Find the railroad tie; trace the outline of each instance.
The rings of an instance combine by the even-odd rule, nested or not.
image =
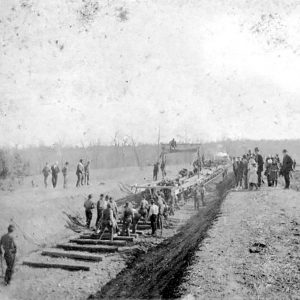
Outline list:
[[[89,271],[91,267],[83,265],[78,265],[62,263],[47,263],[37,262],[23,261],[23,265],[25,265],[36,268],[55,268],[62,269],[70,271]]]
[[[98,255],[94,254],[87,253],[73,252],[55,249],[49,249],[47,250],[43,250],[41,254],[44,256],[56,257],[61,258],[61,257],[65,258],[69,258],[71,259],[88,261],[99,262],[103,260],[103,256]]]
[[[72,239],[68,242],[79,244],[83,244],[82,245],[86,244],[95,245],[103,245],[116,246],[121,247],[126,245],[126,241],[112,241],[108,240],[90,239]]]
[[[60,248],[68,251],[69,250],[79,251],[94,252],[107,252],[111,253],[116,252],[118,251],[118,247],[114,246],[96,245],[87,245],[69,244],[57,244],[56,248]]]

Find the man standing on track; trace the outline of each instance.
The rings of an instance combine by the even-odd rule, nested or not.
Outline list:
[[[122,234],[120,235],[130,236],[130,227],[133,221],[133,211],[131,206],[129,202],[126,202],[124,209],[123,219]]]
[[[6,262],[7,267],[5,275],[5,284],[7,285],[10,283],[14,270],[15,259],[17,250],[17,248],[12,235],[14,230],[14,226],[9,224],[8,229],[8,233],[2,236],[0,242],[0,249],[1,263],[2,261],[2,248],[4,251],[4,258]]]
[[[259,150],[257,146],[255,149],[255,160],[257,164],[257,168],[258,182],[258,187],[260,187],[262,182],[262,178],[261,175],[263,171],[263,167],[264,163],[262,156],[259,154]]]
[[[143,217],[146,222],[148,212],[149,204],[147,200],[146,200],[144,196],[143,199],[141,201],[140,206],[138,211],[141,216],[142,217]]]
[[[108,201],[106,209],[104,209],[101,224],[101,230],[99,240],[101,240],[106,228],[108,228],[110,235],[110,240],[113,241],[114,229],[115,224],[116,222],[113,216],[113,211],[111,207],[111,203],[109,202]]]
[[[97,217],[95,225],[96,229],[98,230],[100,226],[103,212],[107,205],[107,203],[104,199],[104,196],[105,195],[101,194],[98,201],[97,202],[97,206],[96,204],[97,210]]]
[[[92,209],[94,209],[94,204],[92,200],[92,195],[90,194],[89,193],[88,198],[84,203],[85,212],[86,216],[86,227],[89,228],[90,228],[90,224],[92,219]]]
[[[151,223],[152,233],[153,237],[156,233],[157,227],[157,218],[159,210],[158,206],[154,203],[154,199],[151,199],[151,206],[149,212],[149,218]]]
[[[284,177],[285,181],[285,189],[289,189],[290,183],[290,173],[293,169],[293,161],[291,157],[287,154],[287,150],[285,148],[283,151],[283,160],[282,164],[281,173]]]
[[[155,162],[157,163],[154,163],[153,170],[153,181],[157,181],[157,179],[159,168],[159,162]]]

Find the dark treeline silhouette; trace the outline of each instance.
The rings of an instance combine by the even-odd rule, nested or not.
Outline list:
[[[6,174],[14,172],[19,174],[23,170],[25,176],[29,174],[40,174],[47,161],[50,165],[56,161],[62,166],[66,160],[70,163],[70,169],[74,171],[80,158],[87,160],[91,160],[91,169],[137,166],[141,167],[153,164],[158,158],[160,153],[157,145],[153,144],[138,144],[136,145],[106,145],[72,146],[63,146],[55,145],[51,147],[45,146],[33,146],[21,149],[15,148],[7,149],[4,148],[0,149],[0,173]],[[217,142],[203,143],[200,149],[207,159],[213,159],[216,152],[226,152],[231,156],[236,156],[244,154],[250,149],[253,151],[255,147],[259,147],[261,154],[264,156],[278,153],[280,156],[283,149],[287,149],[292,157],[296,159],[300,158],[300,140],[281,140],[277,141],[273,140],[224,140]],[[191,163],[195,157],[195,153],[190,153],[176,153],[167,155],[167,164],[174,164]]]

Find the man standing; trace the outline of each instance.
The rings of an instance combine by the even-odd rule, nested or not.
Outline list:
[[[50,169],[48,162],[47,162],[42,171],[42,172],[44,176],[44,183],[46,189],[47,187],[47,180],[51,170]]]
[[[195,210],[199,211],[200,209],[200,191],[198,186],[197,184],[193,194],[194,198],[194,210],[197,211]]]
[[[138,211],[142,218],[143,217],[145,221],[147,219],[147,215],[149,206],[148,202],[145,198],[144,196],[143,199],[141,201],[140,206]]]
[[[257,146],[255,149],[255,160],[257,164],[257,168],[258,182],[258,187],[262,186],[261,185],[262,180],[261,175],[263,171],[263,167],[264,163],[262,156],[259,154],[259,150]]]
[[[55,162],[54,165],[51,166],[52,178],[53,189],[54,188],[56,188],[58,178],[58,174],[60,171],[59,167],[58,166],[58,162]]]
[[[123,219],[122,235],[129,236],[130,236],[130,225],[132,224],[133,218],[133,211],[131,207],[129,202],[126,202],[124,210]]]
[[[68,167],[69,163],[67,162],[66,162],[62,170],[63,178],[63,188],[66,189],[67,187],[67,181],[68,171]]]
[[[236,158],[234,156],[233,158],[233,162],[232,160],[233,166],[232,164],[233,168],[233,171],[235,179],[236,187],[238,186],[238,163]]]
[[[97,229],[98,230],[100,226],[102,217],[103,211],[106,207],[107,206],[107,202],[104,200],[104,196],[105,195],[101,194],[96,206],[97,208],[97,217],[96,221],[95,226]]]
[[[201,184],[200,187],[200,196],[202,204],[202,206],[205,206],[205,199],[204,201],[206,190],[203,184]]]
[[[77,179],[76,187],[80,187],[81,185],[83,174],[84,169],[83,165],[83,161],[84,160],[80,159],[78,164],[77,165],[76,171]]]
[[[151,223],[152,233],[153,237],[156,233],[157,227],[157,218],[159,210],[158,206],[154,203],[154,199],[151,199],[151,206],[149,212],[149,218]]]
[[[242,189],[242,183],[243,179],[244,167],[243,163],[240,157],[237,157],[237,186],[236,190]]]
[[[116,222],[113,216],[113,210],[112,210],[110,202],[108,202],[107,205],[107,207],[103,212],[101,224],[101,230],[99,239],[101,240],[101,239],[107,227],[110,233],[110,240],[113,241],[114,227]]]
[[[133,215],[132,231],[133,235],[134,234],[136,233],[137,225],[141,217],[141,214],[136,209],[132,209]]]
[[[84,203],[85,212],[86,216],[86,224],[87,228],[90,228],[90,224],[92,219],[92,209],[94,209],[94,204],[91,199],[92,199],[92,195],[90,194],[89,193],[88,198]]]
[[[285,181],[285,189],[289,189],[290,183],[290,172],[292,171],[293,167],[293,161],[291,157],[287,154],[287,150],[285,148],[283,151],[283,160],[282,164],[281,173],[284,177]]]
[[[157,218],[157,227],[158,229],[162,229],[163,227],[163,215],[165,210],[166,204],[163,195],[162,191],[157,193],[158,199],[158,209],[159,207]]]
[[[159,162],[155,162],[157,163],[154,163],[153,172],[153,181],[157,181],[157,179],[159,168]]]
[[[112,211],[113,209],[113,214],[114,218],[116,221],[116,223],[114,227],[117,234],[119,232],[119,228],[117,223],[118,219],[118,209],[117,205],[115,201],[112,197],[109,197],[109,201]]]
[[[242,164],[243,162],[243,174],[244,188],[247,189],[248,189],[248,160],[246,155],[243,155]]]
[[[6,262],[7,267],[5,275],[5,283],[7,286],[10,282],[14,271],[15,258],[17,250],[17,248],[12,235],[14,230],[14,226],[9,224],[8,229],[8,233],[2,236],[0,242],[0,250],[1,262],[2,260],[2,248],[4,251],[4,258]]]
[[[166,163],[164,159],[162,159],[161,166],[160,165],[162,176],[163,179],[166,175],[166,168],[165,170],[166,166]]]
[[[87,185],[89,185],[90,173],[90,161],[87,161],[86,165],[84,167],[84,174],[85,178],[84,183]]]

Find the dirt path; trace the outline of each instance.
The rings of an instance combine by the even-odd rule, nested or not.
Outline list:
[[[232,192],[226,199],[223,204],[220,217],[209,232],[209,237],[203,241],[195,255],[193,263],[187,270],[184,282],[177,288],[176,297],[185,295],[185,299],[295,299],[299,299],[300,283],[300,210],[299,193],[292,190],[284,190],[280,187],[276,189],[272,188],[264,188],[257,192]]]
[[[168,297],[168,290],[173,288],[176,283],[176,278],[180,277],[180,274],[185,267],[198,244],[205,237],[207,229],[211,226],[213,220],[217,217],[220,205],[222,201],[222,196],[225,191],[227,186],[232,184],[231,178],[218,186],[218,190],[220,194],[215,191],[210,194],[208,204],[198,213],[188,220],[186,224],[182,226],[177,234],[173,237],[168,238],[156,247],[151,248],[148,252],[137,257],[135,261],[118,275],[115,279],[111,281],[105,286],[95,295],[89,298],[94,299],[103,298],[107,299],[122,298],[157,298],[161,296]],[[190,201],[187,207],[193,211],[193,205]]]

